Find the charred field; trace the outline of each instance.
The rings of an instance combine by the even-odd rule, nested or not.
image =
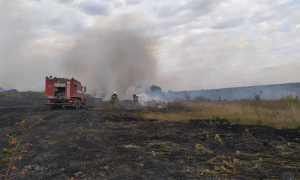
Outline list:
[[[13,106],[12,102],[5,105],[3,101],[0,110],[0,148],[14,148],[8,144],[5,134],[17,134],[16,139],[21,138],[23,129],[19,126],[15,126],[15,122],[25,121],[25,127],[42,118],[46,122],[32,128],[30,134],[24,138],[23,143],[33,143],[33,148],[24,148],[29,151],[27,155],[17,154],[23,156],[22,161],[14,160],[12,164],[19,168],[17,172],[8,174],[10,178],[23,172],[27,174],[14,179],[58,179],[69,179],[73,177],[77,179],[216,179],[300,179],[300,137],[298,129],[290,130],[279,130],[271,127],[250,125],[231,124],[227,119],[207,120],[191,120],[184,122],[177,122],[159,121],[155,119],[145,119],[135,115],[142,112],[142,110],[127,110],[123,109],[115,110],[91,106],[85,109],[73,110],[60,109],[52,110],[38,103],[25,103],[21,106]],[[0,174],[6,174],[7,165],[0,164]],[[83,176],[75,177],[76,172],[83,172]]]

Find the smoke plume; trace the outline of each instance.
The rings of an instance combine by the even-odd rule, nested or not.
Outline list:
[[[73,44],[69,50],[66,53],[63,59],[63,68],[68,75],[73,75],[74,78],[77,79],[87,86],[88,92],[98,96],[104,96],[107,100],[113,92],[116,91],[120,99],[127,99],[133,96],[125,93],[128,87],[140,84],[141,82],[150,83],[154,82],[156,77],[157,63],[155,52],[155,48],[157,47],[157,42],[144,31],[140,24],[141,20],[134,15],[125,14],[120,16],[108,25],[103,25],[105,22],[98,21],[94,26],[83,30],[75,39]]]
[[[160,87],[153,85],[152,86],[145,84],[139,84],[139,86],[135,87],[136,86],[131,86],[126,90],[126,94],[131,94],[129,95],[135,94],[139,96],[139,100],[144,99],[144,101],[153,100],[164,100],[164,94],[162,92]],[[143,98],[140,97],[142,94]]]

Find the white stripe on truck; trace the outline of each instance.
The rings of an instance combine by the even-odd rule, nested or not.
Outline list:
[[[67,84],[67,98],[70,98],[70,81],[68,81]]]

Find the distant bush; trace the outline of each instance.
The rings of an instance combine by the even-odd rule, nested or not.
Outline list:
[[[21,99],[25,98],[23,99],[39,98],[45,98],[45,93],[43,92],[33,92],[27,91],[29,92],[0,92],[0,99]]]
[[[209,102],[213,101],[209,98],[205,98],[204,96],[198,96],[196,97],[195,98],[193,101],[196,102]]]
[[[297,106],[299,101],[299,96],[296,94],[294,98],[292,94],[291,94],[287,96],[286,99],[287,100],[289,105],[292,106]]]
[[[263,92],[261,91],[260,90],[259,94],[254,93],[254,99],[258,101],[259,100],[261,99],[261,96]]]
[[[190,96],[185,90],[185,99],[186,101],[190,101]]]
[[[167,103],[166,106],[167,109],[170,110],[182,110],[185,106],[183,102],[179,100],[175,100],[177,101],[172,101]]]

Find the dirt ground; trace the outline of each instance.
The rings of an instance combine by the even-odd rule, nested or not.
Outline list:
[[[32,180],[39,179],[67,179],[74,177],[74,173],[81,171],[83,175],[79,179],[195,179],[300,179],[300,137],[299,130],[277,130],[270,127],[234,125],[225,120],[210,121],[206,120],[194,120],[187,123],[159,122],[155,120],[146,120],[133,116],[138,112],[133,110],[110,110],[90,107],[86,109],[75,110],[65,109],[52,110],[42,105],[37,106],[33,105],[14,106],[0,104],[0,148],[11,148],[4,134],[17,134],[17,138],[21,137],[23,129],[13,123],[25,120],[27,126],[41,118],[47,121],[43,124],[39,124],[32,129],[32,133],[27,136],[23,142],[33,144],[33,148],[27,148],[28,152],[21,161],[16,160],[14,164],[20,169],[15,173],[11,173],[10,177],[25,171],[26,175],[16,178]],[[0,173],[5,174],[7,166],[0,164]]]

